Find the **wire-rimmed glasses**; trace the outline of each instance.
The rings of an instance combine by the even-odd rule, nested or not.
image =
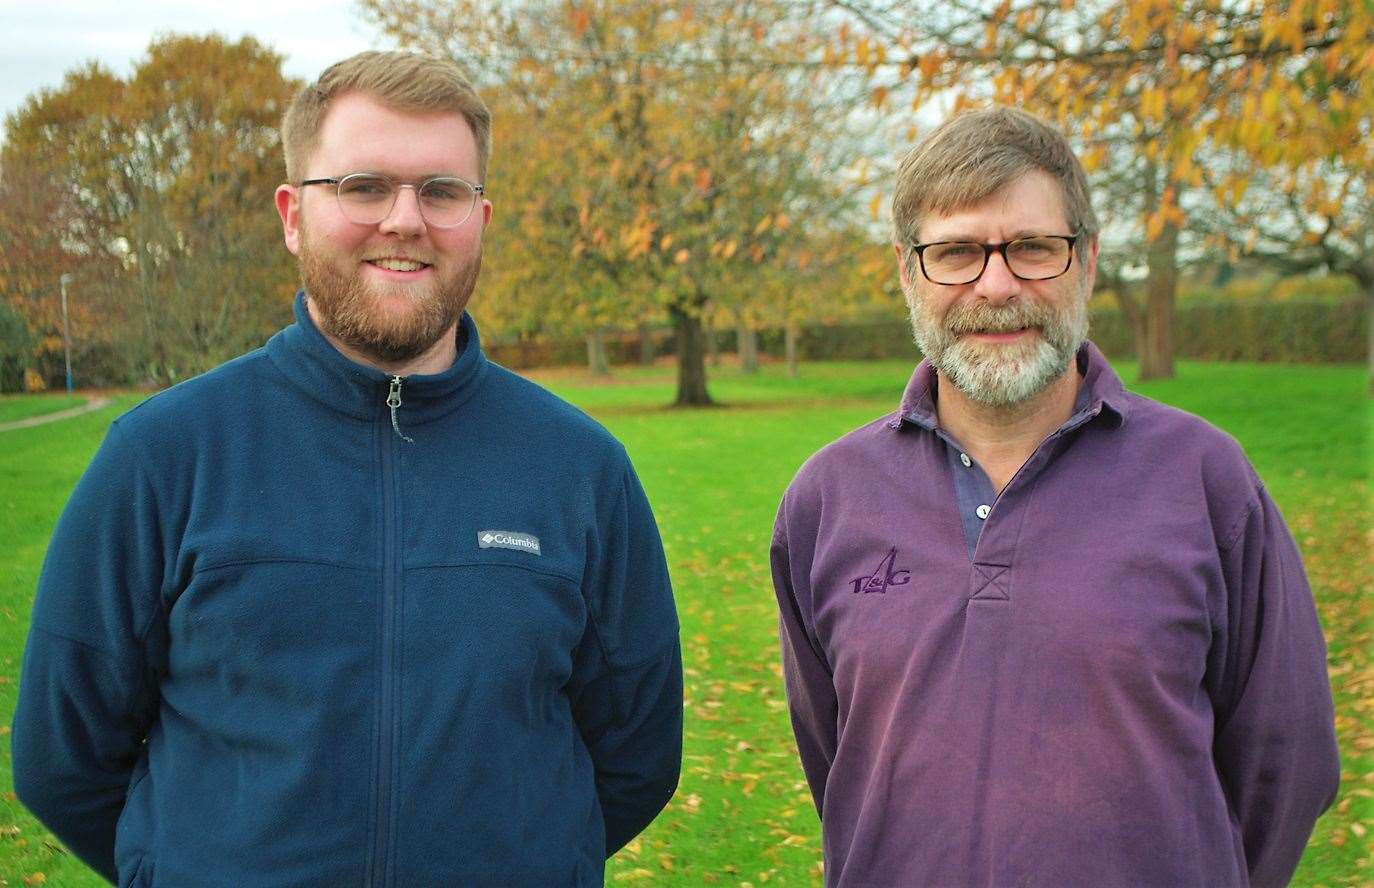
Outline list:
[[[301,186],[326,184],[335,186],[338,205],[345,218],[354,223],[368,225],[379,224],[390,215],[402,188],[411,188],[415,192],[420,212],[426,224],[439,228],[452,228],[463,224],[471,215],[485,187],[455,176],[433,177],[418,184],[400,183],[385,175],[358,171],[339,178],[329,177],[302,180]]]

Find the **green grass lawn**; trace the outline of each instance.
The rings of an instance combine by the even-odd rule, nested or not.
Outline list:
[[[535,374],[541,381],[591,412],[625,442],[648,491],[664,535],[682,622],[687,714],[684,768],[679,792],[663,815],[609,864],[610,885],[819,885],[819,827],[791,740],[778,663],[775,608],[767,567],[767,544],[779,496],[801,462],[822,444],[894,407],[911,369],[906,363],[805,364],[797,381],[770,366],[752,378],[727,369],[713,376],[712,392],[726,407],[687,411],[664,409],[674,391],[671,369],[625,370],[606,383],[567,371]],[[1341,797],[1319,824],[1294,884],[1338,886],[1374,885],[1374,664],[1374,585],[1371,581],[1370,409],[1361,368],[1183,364],[1177,379],[1137,387],[1146,394],[1201,414],[1239,438],[1281,506],[1303,550],[1328,636],[1344,764]],[[32,594],[46,540],[61,505],[112,418],[136,399],[130,397],[105,410],[44,427],[0,433],[0,537],[9,542],[0,561],[0,720],[9,721]],[[6,794],[0,802],[0,885],[30,884],[77,886],[100,885]],[[0,755],[0,792],[9,788],[8,743]]]
[[[12,395],[0,396],[0,424],[80,406],[86,403],[86,398],[78,396],[70,397],[63,395]]]

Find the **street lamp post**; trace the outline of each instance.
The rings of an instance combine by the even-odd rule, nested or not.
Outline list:
[[[66,387],[68,398],[73,396],[73,378],[71,364],[71,353],[69,329],[68,312],[67,286],[74,276],[69,273],[65,273],[60,276],[61,292],[61,302],[63,322],[63,336],[65,356],[66,378]]]

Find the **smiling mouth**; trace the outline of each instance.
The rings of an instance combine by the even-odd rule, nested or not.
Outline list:
[[[367,263],[386,270],[401,272],[416,272],[431,267],[426,263],[409,259],[387,257],[367,260]]]

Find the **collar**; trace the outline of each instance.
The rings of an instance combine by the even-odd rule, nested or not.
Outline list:
[[[385,410],[391,376],[380,370],[352,362],[332,346],[314,325],[305,306],[304,291],[299,291],[294,300],[295,323],[274,335],[266,344],[266,352],[273,363],[291,382],[308,396],[326,406],[357,419],[372,420]],[[476,327],[470,315],[465,311],[460,320],[457,336],[459,352],[453,364],[440,374],[403,376],[400,413],[402,426],[421,424],[443,416],[458,408],[478,390],[488,368],[488,363],[482,351]]]
[[[1084,420],[1102,415],[1116,429],[1125,423],[1129,410],[1125,389],[1120,379],[1095,344],[1085,340],[1076,354],[1076,366],[1083,378],[1070,422],[1074,421],[1085,414]],[[938,375],[928,359],[923,359],[916,368],[904,392],[898,412],[888,423],[889,428],[898,429],[908,422],[934,432],[938,426],[935,399],[938,386]]]

